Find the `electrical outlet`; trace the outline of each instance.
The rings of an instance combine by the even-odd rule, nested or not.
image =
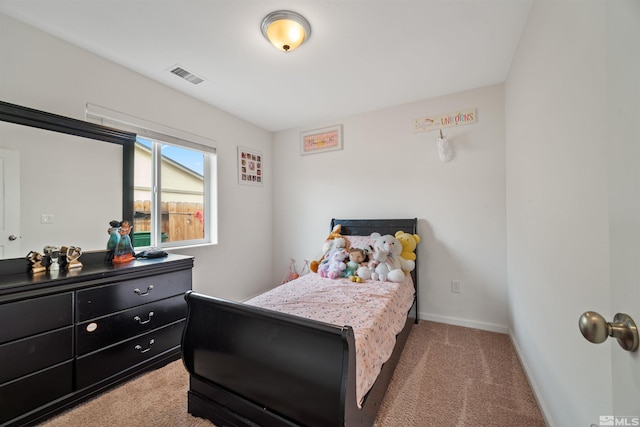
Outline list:
[[[451,280],[451,292],[454,293],[461,293],[461,282],[458,280]]]
[[[41,224],[53,224],[54,220],[54,216],[51,214],[42,214],[41,217]]]

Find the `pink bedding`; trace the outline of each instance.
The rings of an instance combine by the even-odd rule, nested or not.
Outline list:
[[[408,311],[413,303],[414,288],[410,274],[406,276],[404,283],[383,282],[367,280],[363,283],[354,283],[346,279],[330,279],[321,277],[313,272],[244,302],[251,305],[286,313],[341,326],[350,325],[354,331],[356,346],[356,396],[360,408],[366,394],[374,383],[383,365],[390,356],[394,348],[396,335],[401,331],[405,323]]]

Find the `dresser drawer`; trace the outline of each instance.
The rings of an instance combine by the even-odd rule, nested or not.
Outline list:
[[[191,270],[180,271],[124,281],[117,283],[79,291],[77,293],[77,311],[76,316],[78,323],[112,313],[180,294],[184,294],[187,290],[191,289]]]
[[[136,366],[180,345],[185,321],[181,321],[150,332],[96,352],[77,358],[76,365],[76,388],[81,389],[111,376],[127,370]]]
[[[72,324],[72,292],[67,293],[35,298],[27,300],[0,305],[0,344],[8,342],[13,340],[56,329]]]
[[[0,384],[73,358],[73,327],[70,326],[59,330],[45,333],[14,341],[0,346]]]
[[[159,327],[173,323],[186,317],[187,307],[183,294],[177,296],[149,303],[119,312],[113,315],[87,321],[76,326],[77,346],[77,354],[82,355],[150,331]]]
[[[0,386],[0,424],[5,422],[68,394],[72,392],[73,381],[72,362],[70,361],[5,384]]]

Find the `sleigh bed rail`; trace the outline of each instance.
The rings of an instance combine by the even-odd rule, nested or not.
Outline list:
[[[355,384],[355,345],[352,327],[339,327],[298,317],[207,296],[188,291],[185,295],[188,307],[187,321],[182,340],[182,355],[184,364],[191,377],[188,401],[189,411],[193,415],[211,419],[218,425],[309,426],[343,426],[349,424],[345,418],[356,409]]]

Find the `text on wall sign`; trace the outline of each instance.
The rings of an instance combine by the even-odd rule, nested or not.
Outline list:
[[[413,132],[422,132],[439,129],[475,123],[477,118],[477,113],[476,109],[468,109],[450,113],[414,119]]]

